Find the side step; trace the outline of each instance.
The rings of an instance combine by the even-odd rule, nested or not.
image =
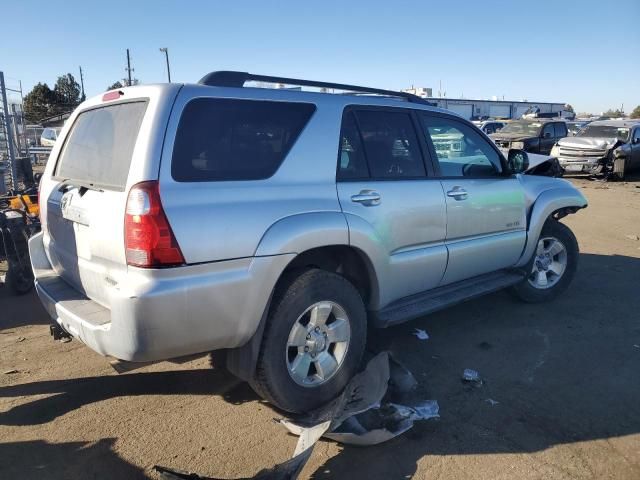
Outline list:
[[[419,317],[471,299],[509,287],[523,280],[525,274],[514,271],[499,271],[465,280],[397,300],[380,311],[368,312],[374,326],[379,327],[387,327],[411,320]]]

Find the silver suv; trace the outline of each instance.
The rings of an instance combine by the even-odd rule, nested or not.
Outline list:
[[[213,72],[194,85],[166,84],[123,88],[86,101],[72,115],[54,147],[40,186],[42,233],[30,239],[30,250],[38,294],[54,321],[53,332],[76,337],[98,353],[131,362],[157,361],[223,349],[227,367],[281,409],[299,413],[335,398],[356,371],[365,347],[367,326],[387,327],[508,286],[524,301],[535,302],[553,299],[570,284],[579,258],[575,236],[558,219],[588,205],[583,195],[565,180],[524,174],[529,156],[515,149],[505,156],[486,135],[469,122],[409,94],[360,87],[253,75],[240,72]],[[352,91],[343,95],[317,92],[245,87],[245,82],[258,80]]]

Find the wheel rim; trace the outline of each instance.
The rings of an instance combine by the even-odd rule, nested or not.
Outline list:
[[[285,354],[289,373],[292,379],[299,385],[306,387],[316,387],[325,383],[339,370],[346,356],[350,340],[350,323],[345,310],[339,305],[330,301],[322,301],[312,305],[301,314],[293,325],[289,335]]]
[[[567,266],[567,251],[565,246],[557,239],[553,237],[544,237],[539,240],[531,273],[528,278],[529,284],[538,289],[547,289],[552,287],[558,283],[565,271]]]

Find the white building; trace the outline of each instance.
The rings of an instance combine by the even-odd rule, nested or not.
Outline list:
[[[530,109],[538,108],[540,113],[555,113],[565,110],[565,102],[549,102],[494,100],[468,99],[459,99],[443,97],[432,97],[432,88],[420,87],[411,87],[413,88],[404,89],[403,92],[411,93],[427,99],[437,105],[438,107],[450,110],[468,119],[477,118],[500,118],[515,119],[519,118]]]

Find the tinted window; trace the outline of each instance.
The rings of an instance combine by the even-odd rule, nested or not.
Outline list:
[[[358,111],[357,115],[369,167],[372,178],[401,178],[422,177],[426,175],[425,168],[420,149],[418,145],[418,139],[409,113],[385,111]]]
[[[555,137],[559,138],[566,137],[567,135],[567,129],[565,124],[561,123],[556,123],[555,126]]]
[[[191,101],[184,109],[176,135],[172,161],[172,176],[176,181],[253,180],[267,178],[273,175],[286,156],[315,109],[315,105],[300,103],[202,98]]]
[[[120,190],[125,188],[134,147],[146,107],[146,102],[135,102],[111,105],[86,111],[79,114],[66,141],[56,167],[56,176],[78,182]]]
[[[440,174],[447,177],[476,176],[482,177],[499,175],[501,171],[501,166],[499,155],[479,133],[464,123],[448,118],[422,115],[427,141],[433,143],[440,169]]]
[[[344,115],[340,137],[340,145],[338,163],[338,179],[368,178],[369,175],[361,139],[353,112],[348,112]]]
[[[553,124],[549,123],[547,123],[544,127],[542,131],[542,137],[545,138],[550,137],[554,137],[555,133],[554,132]]]

